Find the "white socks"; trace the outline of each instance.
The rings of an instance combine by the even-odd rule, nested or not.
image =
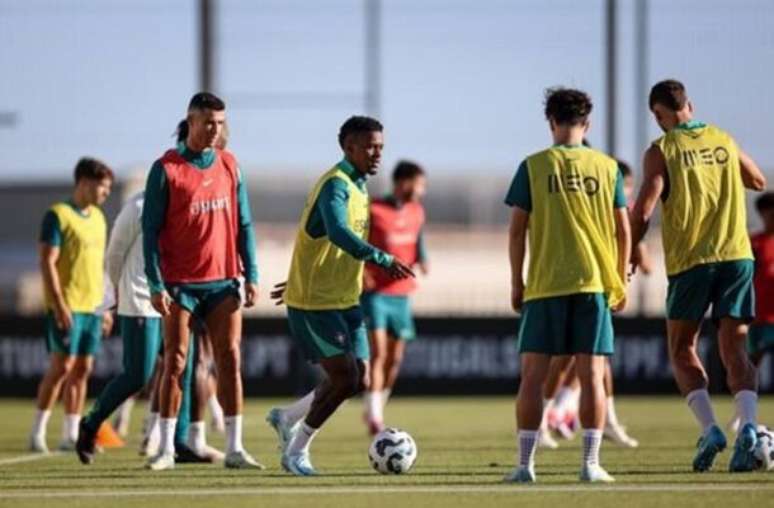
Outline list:
[[[159,423],[160,428],[161,440],[159,451],[163,454],[169,454],[174,455],[175,453],[174,440],[177,418],[160,418]]]
[[[226,437],[226,454],[243,451],[242,436],[242,415],[236,415],[234,416],[225,416],[224,421],[225,421]]]
[[[384,408],[386,405],[390,397],[391,393],[391,388],[386,388],[382,390],[381,395],[382,408]]]
[[[756,426],[757,416],[757,393],[750,390],[741,390],[734,395],[734,399],[736,408],[736,412],[740,419],[741,427],[748,423]]]
[[[543,399],[542,410],[542,416],[541,420],[540,429],[547,429],[548,424],[548,420],[547,416],[549,411],[554,407],[554,399]]]
[[[214,422],[224,422],[224,414],[221,406],[215,394],[212,394],[207,401],[208,408],[212,418]]]
[[[382,391],[367,391],[364,396],[364,400],[366,407],[366,411],[369,419],[381,422],[383,421],[383,410]]]
[[[530,430],[518,430],[519,454],[519,467],[527,468],[531,471],[534,471],[534,458],[538,442],[538,431]]]
[[[308,452],[309,445],[319,430],[309,426],[306,422],[303,422],[298,430],[293,437],[288,445],[286,454],[291,455],[295,455]]]
[[[81,416],[78,414],[65,414],[64,416],[62,430],[62,440],[70,441],[74,442],[77,440]]]
[[[311,406],[315,396],[315,391],[311,390],[308,394],[287,406],[283,407],[281,410],[284,418],[286,422],[292,425],[306,416]]]
[[[51,415],[51,410],[42,410],[38,409],[36,412],[31,432],[31,435],[40,437],[45,439],[47,424],[49,419]]]
[[[583,429],[583,466],[590,466],[599,465],[599,452],[602,440],[603,431],[599,429]]]
[[[160,439],[160,429],[159,425],[160,419],[160,414],[157,412],[151,412],[146,416],[145,429],[145,438],[151,440],[155,440]]]
[[[206,447],[206,426],[204,421],[194,421],[190,423],[188,439],[188,444],[196,453],[202,453]]]
[[[707,389],[698,389],[689,393],[686,397],[686,401],[693,412],[702,429],[705,436],[710,427],[717,424],[716,420]]]
[[[614,400],[613,396],[608,396],[606,403],[606,424],[610,426],[618,426],[619,424],[616,413],[614,405]]]

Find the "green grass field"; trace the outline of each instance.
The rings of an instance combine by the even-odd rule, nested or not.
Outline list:
[[[388,422],[409,431],[417,441],[420,456],[413,471],[403,476],[381,476],[370,469],[366,455],[369,442],[360,419],[360,404],[353,400],[337,413],[313,444],[313,461],[322,475],[314,478],[295,478],[281,472],[274,434],[262,419],[275,400],[251,400],[246,407],[245,447],[269,467],[263,472],[229,471],[218,465],[182,465],[173,471],[152,473],[143,469],[144,460],[136,452],[143,407],[139,403],[134,412],[131,438],[128,447],[99,455],[95,466],[81,466],[74,454],[55,455],[27,460],[26,438],[33,411],[32,401],[0,401],[0,506],[23,507],[55,506],[76,507],[214,507],[297,506],[334,507],[473,506],[480,508],[492,506],[581,506],[634,508],[641,506],[770,506],[774,497],[774,473],[726,474],[730,451],[721,453],[712,473],[698,475],[689,471],[698,430],[687,408],[679,398],[621,398],[617,402],[619,415],[642,446],[637,450],[625,450],[608,443],[603,446],[603,463],[618,480],[614,486],[584,485],[577,482],[580,439],[564,443],[558,451],[539,450],[537,458],[538,484],[530,486],[503,485],[500,478],[512,467],[515,452],[512,399],[503,398],[395,398],[388,408]],[[719,418],[725,423],[731,412],[731,400],[723,397],[715,402]],[[55,445],[60,432],[60,413],[55,413],[49,425],[49,445]],[[764,396],[760,421],[774,423],[774,407]],[[220,447],[223,437],[209,433],[209,440]]]

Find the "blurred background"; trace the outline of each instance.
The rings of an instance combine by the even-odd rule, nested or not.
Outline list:
[[[43,310],[36,254],[38,228],[47,205],[70,194],[73,165],[83,154],[98,157],[115,169],[120,180],[105,210],[112,220],[125,197],[140,188],[151,163],[173,144],[173,132],[193,93],[206,88],[225,98],[231,133],[230,148],[238,157],[248,182],[257,233],[262,289],[285,279],[296,225],[305,194],[316,177],[341,158],[336,138],[340,124],[353,113],[378,116],[385,125],[386,150],[382,174],[369,184],[373,196],[387,191],[392,166],[403,157],[422,163],[429,175],[427,245],[432,268],[414,298],[420,333],[429,336],[412,347],[429,359],[406,368],[420,377],[439,364],[439,379],[453,371],[463,381],[474,374],[457,364],[472,358],[507,358],[501,364],[482,363],[472,370],[495,381],[512,378],[518,367],[512,345],[516,322],[510,311],[505,192],[520,160],[552,142],[542,113],[544,89],[558,85],[582,88],[594,98],[590,143],[632,164],[638,177],[643,149],[660,134],[646,107],[650,85],[670,76],[685,82],[698,119],[725,127],[773,179],[774,149],[768,129],[774,110],[770,89],[774,73],[774,2],[767,0],[319,0],[69,0],[0,0],[0,177],[0,378],[34,378],[46,363],[43,347],[37,321]],[[630,376],[633,391],[656,378],[672,387],[663,345],[663,314],[666,283],[657,224],[646,237],[656,266],[653,274],[633,280],[628,311],[616,369]],[[246,329],[255,336],[257,378],[272,374],[289,348],[280,310],[264,298]],[[749,205],[748,226],[758,228],[758,219]],[[119,364],[119,348],[104,353]],[[478,337],[483,349],[470,352]],[[773,384],[765,373],[764,388]]]

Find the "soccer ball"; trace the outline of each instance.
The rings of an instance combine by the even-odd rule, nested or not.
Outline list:
[[[383,474],[400,474],[408,472],[415,462],[418,452],[416,445],[413,439],[407,432],[394,428],[387,428],[375,436],[369,448],[368,455],[370,463],[375,470]]]
[[[754,451],[755,469],[766,471],[774,469],[774,433],[763,425],[759,425],[757,429],[757,442]]]

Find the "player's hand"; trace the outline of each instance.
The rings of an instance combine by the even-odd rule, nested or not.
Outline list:
[[[367,270],[364,271],[363,282],[363,287],[364,291],[368,291],[372,290],[375,286],[375,282],[371,273]]]
[[[615,305],[611,307],[611,311],[615,313],[623,311],[625,309],[627,302],[626,296],[624,296],[620,302],[619,302]]]
[[[165,289],[164,291],[157,293],[152,293],[151,298],[151,303],[154,309],[158,312],[163,316],[168,316],[170,313],[171,299],[169,295]]]
[[[411,277],[415,277],[414,273],[409,266],[405,265],[396,258],[394,258],[392,264],[388,267],[386,269],[390,277],[394,279],[405,279]]]
[[[278,306],[284,304],[284,293],[287,285],[287,281],[276,284],[270,294],[270,298],[277,301],[274,304]]]
[[[111,332],[113,328],[114,320],[113,313],[110,311],[104,311],[102,318],[102,323],[101,328],[102,336],[105,338],[109,337]]]
[[[430,263],[427,261],[423,261],[418,263],[420,273],[424,276],[427,276],[430,272]]]
[[[65,331],[69,331],[73,326],[73,322],[72,313],[66,305],[57,305],[54,310],[54,315],[57,327],[61,330]]]
[[[259,288],[258,284],[254,283],[245,283],[244,291],[245,295],[245,299],[244,306],[247,308],[253,307],[257,302],[259,295]]]
[[[511,305],[514,311],[518,313],[521,311],[523,305],[524,291],[524,287],[523,283],[513,285],[511,291]]]

